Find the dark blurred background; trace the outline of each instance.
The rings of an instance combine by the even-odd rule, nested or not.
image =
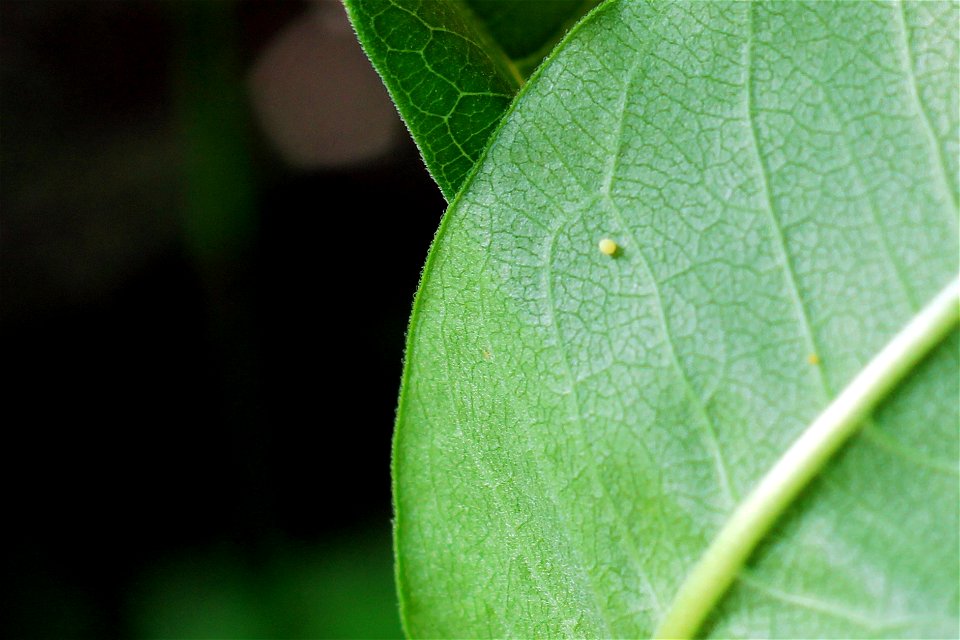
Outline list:
[[[389,454],[406,324],[421,265],[445,205],[336,2],[0,0],[0,361],[2,368],[3,601],[0,626],[3,637],[106,638],[399,637],[391,558]]]

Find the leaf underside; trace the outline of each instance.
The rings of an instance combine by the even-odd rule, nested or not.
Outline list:
[[[411,636],[640,637],[650,635],[678,587],[740,499],[840,389],[958,270],[958,5],[954,3],[653,3],[612,1],[579,25],[524,90],[441,226],[415,303],[394,453],[398,579],[405,622]],[[958,337],[955,331],[891,396],[797,501],[757,552],[701,632],[716,637],[956,637],[960,578],[958,495]],[[600,238],[613,238],[621,249],[611,258],[596,249]]]

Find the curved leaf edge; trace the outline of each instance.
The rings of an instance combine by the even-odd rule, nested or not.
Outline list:
[[[395,580],[401,624],[406,637],[412,637],[406,613],[407,605],[403,576],[403,561],[399,550],[400,521],[399,486],[397,468],[397,451],[402,432],[401,425],[407,400],[408,380],[411,374],[414,346],[425,283],[433,268],[440,242],[445,235],[451,215],[483,165],[493,144],[508,118],[517,108],[529,89],[563,49],[569,39],[575,36],[583,27],[602,13],[617,0],[604,0],[581,17],[566,33],[521,88],[491,134],[483,151],[444,213],[430,246],[414,298],[406,336],[403,367],[391,449],[391,489],[393,505],[393,546],[395,561]]]

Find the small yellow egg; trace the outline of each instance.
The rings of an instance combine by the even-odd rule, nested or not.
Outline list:
[[[608,238],[605,238],[600,241],[598,246],[601,253],[608,256],[613,256],[617,251],[619,247],[616,242]]]
[[[820,364],[821,360],[819,356],[814,353],[810,353],[807,358],[808,363],[812,365],[816,365]]]

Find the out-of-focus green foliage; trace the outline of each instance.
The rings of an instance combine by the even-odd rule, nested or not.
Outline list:
[[[528,77],[572,24],[592,7],[598,4],[599,0],[465,0],[474,14],[484,25],[494,39],[519,69],[523,77]]]
[[[236,549],[223,546],[161,562],[140,580],[129,602],[131,626],[136,638],[402,638],[396,603],[390,540],[385,536],[364,534],[356,538],[345,538],[323,547],[307,549],[296,545],[284,546],[255,563]]]

